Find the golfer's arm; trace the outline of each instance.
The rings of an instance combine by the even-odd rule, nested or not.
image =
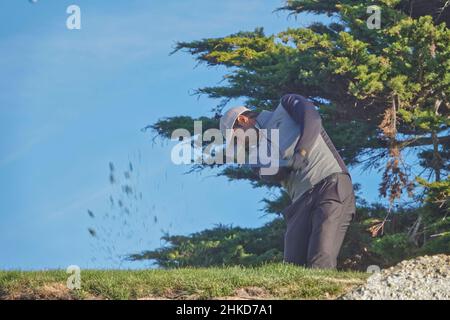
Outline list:
[[[281,100],[281,104],[289,114],[301,127],[301,134],[296,150],[300,151],[303,156],[308,155],[314,143],[320,134],[322,129],[322,124],[320,115],[313,104],[301,95],[290,94],[284,96]]]

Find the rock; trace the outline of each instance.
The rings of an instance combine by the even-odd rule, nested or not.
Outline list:
[[[403,261],[396,266],[382,271],[371,276],[368,280],[366,284],[349,293],[339,298],[345,300],[450,300],[450,255],[437,255],[435,256],[425,256],[410,260]]]

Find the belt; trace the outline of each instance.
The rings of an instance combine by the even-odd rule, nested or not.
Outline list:
[[[325,183],[334,181],[335,183],[337,180],[338,176],[343,175],[348,175],[351,180],[351,177],[349,173],[345,172],[337,172],[339,173],[334,173],[324,178],[314,185],[300,196],[295,202],[290,205],[292,205],[300,201],[303,201],[303,199],[312,194],[316,189],[321,187]]]
[[[339,173],[334,173],[326,177],[313,186],[312,189],[314,189],[318,187],[319,186],[323,185],[324,183],[331,182],[336,182],[338,177],[341,175],[348,175],[351,180],[351,177],[349,173],[347,172],[337,172]]]

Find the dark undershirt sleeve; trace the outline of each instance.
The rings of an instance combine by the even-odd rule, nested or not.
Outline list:
[[[320,115],[313,104],[301,95],[291,94],[287,94],[281,100],[281,104],[289,114],[301,127],[301,135],[298,143],[296,147],[296,150],[308,155],[314,143],[320,134],[322,129],[322,124]]]

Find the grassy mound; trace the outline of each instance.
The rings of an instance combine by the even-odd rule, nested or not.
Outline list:
[[[69,290],[66,285],[68,274],[62,271],[25,272],[19,271],[0,271],[0,299],[149,299],[301,299],[333,299],[364,283],[368,275],[362,273],[310,270],[282,264],[273,264],[254,268],[231,267],[199,269],[156,270],[134,271],[111,271],[89,270],[81,271],[81,290]]]

